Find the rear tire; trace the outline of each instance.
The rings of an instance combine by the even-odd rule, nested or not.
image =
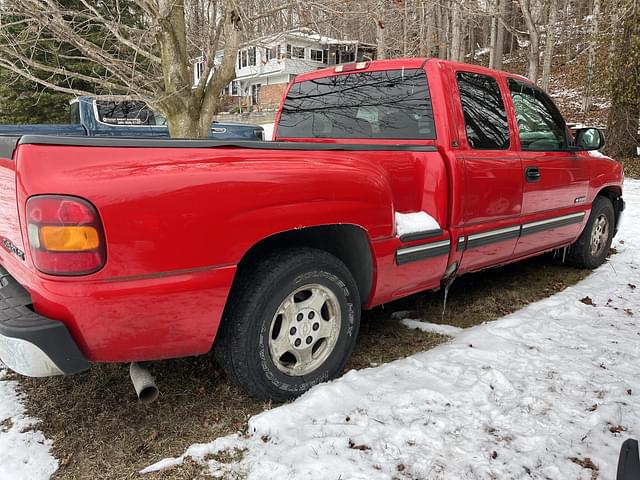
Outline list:
[[[579,268],[594,269],[603,264],[610,251],[615,225],[615,215],[613,206],[611,202],[608,198],[601,196],[597,196],[593,202],[590,216],[586,225],[583,231],[578,239],[570,248],[568,259],[568,263]]]
[[[339,259],[325,251],[307,248],[298,248],[276,252],[241,272],[234,285],[214,347],[215,356],[232,381],[253,396],[261,400],[284,401],[303,393],[316,384],[332,379],[341,372],[353,349],[358,332],[360,317],[360,298],[354,279],[347,268]]]

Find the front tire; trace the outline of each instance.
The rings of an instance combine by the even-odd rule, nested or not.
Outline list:
[[[214,348],[216,358],[232,380],[251,395],[261,400],[284,401],[303,393],[316,384],[332,379],[340,373],[352,352],[358,332],[360,317],[360,301],[358,289],[350,272],[339,259],[325,251],[307,248],[297,248],[277,252],[239,273],[226,309]]]
[[[591,213],[585,228],[576,242],[571,246],[568,258],[570,264],[579,268],[594,269],[603,264],[610,251],[615,225],[615,215],[613,206],[611,202],[608,198],[601,196],[597,196],[592,205]]]

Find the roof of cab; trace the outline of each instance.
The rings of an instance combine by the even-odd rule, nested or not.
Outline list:
[[[530,82],[526,77],[508,72],[494,70],[485,67],[435,58],[406,58],[379,60],[366,62],[359,62],[359,64],[366,65],[364,68],[352,68],[342,71],[338,71],[335,69],[342,67],[357,65],[356,63],[337,65],[310,72],[297,76],[294,82],[298,82],[331,76],[366,71],[376,71],[424,68],[427,63],[431,64],[435,63],[443,66],[448,65],[452,66],[457,69],[462,69],[471,67],[476,71],[484,72],[488,74],[492,74],[499,73],[512,78],[516,78],[523,81]]]

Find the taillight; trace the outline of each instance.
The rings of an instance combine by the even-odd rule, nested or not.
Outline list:
[[[83,275],[95,272],[104,266],[106,258],[106,252],[102,225],[95,207],[85,200],[75,197],[56,195],[42,195],[29,198],[26,207],[27,227],[32,258],[36,268],[44,273],[55,275]]]

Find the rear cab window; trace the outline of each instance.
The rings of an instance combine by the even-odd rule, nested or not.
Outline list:
[[[278,126],[278,137],[287,138],[391,139],[432,140],[436,138],[432,106],[425,72],[421,68],[352,73],[321,78],[299,82],[292,85],[284,102]]]
[[[163,123],[157,123],[156,116],[142,101],[124,100],[113,101],[107,100],[95,100],[95,104],[98,121],[105,124],[117,126],[154,126]]]

